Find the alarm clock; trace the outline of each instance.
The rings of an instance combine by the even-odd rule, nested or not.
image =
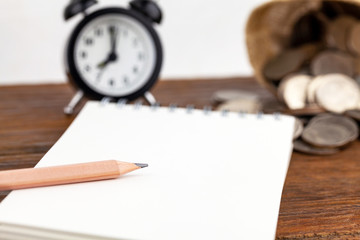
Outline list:
[[[66,71],[70,81],[78,90],[78,92],[64,111],[70,113],[84,95],[91,99],[99,100],[104,98],[133,100],[144,95],[150,103],[154,103],[155,99],[148,91],[158,79],[162,63],[162,46],[159,37],[152,24],[161,22],[162,14],[160,9],[156,3],[150,0],[131,0],[129,8],[113,7],[104,8],[88,13],[87,9],[96,4],[96,0],[71,0],[64,12],[64,18],[67,20],[79,13],[83,13],[84,17],[76,26],[70,36],[65,52],[65,61]]]

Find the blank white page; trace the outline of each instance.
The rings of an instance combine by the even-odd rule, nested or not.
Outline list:
[[[36,166],[41,167],[113,159],[130,162],[148,163],[149,167],[137,170],[114,180],[110,180],[21,190],[14,191],[0,204],[0,222],[5,223],[124,239],[143,240],[248,239],[274,239],[282,190],[292,150],[292,140],[294,121],[293,117],[266,115],[259,116],[230,113],[224,116],[219,112],[211,112],[206,114],[198,109],[189,114],[184,108],[171,111],[167,108],[154,109],[144,106],[137,109],[132,105],[120,107],[115,104],[102,105],[98,102],[88,102],[84,108],[68,129]]]

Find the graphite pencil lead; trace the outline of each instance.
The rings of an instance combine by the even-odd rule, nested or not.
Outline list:
[[[148,164],[140,163],[134,163],[135,165],[141,168],[149,167],[148,166]]]

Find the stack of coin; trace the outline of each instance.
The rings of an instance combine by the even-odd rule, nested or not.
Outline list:
[[[308,115],[296,118],[293,136],[294,144],[294,150],[303,153],[317,155],[328,155],[336,153],[343,149],[358,138],[359,134],[359,129],[356,121],[360,122],[360,110],[348,110],[343,115],[330,113],[322,113],[312,117]],[[281,104],[278,102],[260,100],[259,96],[253,93],[237,90],[221,90],[214,93],[212,97],[213,103],[218,105],[217,110],[224,110],[236,112],[258,113],[261,112],[271,112],[266,110],[273,109],[272,112],[276,112],[281,111]],[[301,88],[305,83],[309,81],[308,77],[301,75],[296,75],[293,89]],[[299,99],[304,98],[295,92],[294,95]],[[292,104],[296,104],[295,100]]]
[[[318,115],[310,120],[304,128],[302,120],[297,119],[294,134],[294,149],[299,152],[316,155],[328,155],[336,153],[359,137],[359,131],[358,124],[352,119],[345,116],[326,113]]]
[[[311,114],[310,110],[318,108],[317,114],[325,110],[329,112],[337,113],[341,114],[349,110],[360,109],[360,89],[358,83],[352,78],[346,75],[338,73],[332,73],[328,74],[324,74],[313,77],[313,76],[302,74],[295,74],[284,78],[281,82],[278,89],[278,98],[287,105],[289,109],[296,110],[302,109],[305,114],[307,109],[309,114]]]
[[[278,98],[287,105],[290,110],[299,111],[310,114],[319,113],[326,111],[340,114],[352,110],[360,109],[360,91],[359,84],[355,79],[360,73],[360,34],[360,21],[354,17],[349,15],[340,14],[335,17],[324,12],[309,13],[298,21],[294,26],[293,34],[289,39],[289,47],[267,62],[263,69],[263,76],[278,89]]]
[[[311,154],[318,154],[322,155],[335,153],[342,149],[358,138],[359,132],[357,122],[360,123],[360,40],[360,23],[359,16],[354,16],[338,9],[333,9],[329,12],[325,8],[321,11],[310,13],[299,20],[294,26],[293,33],[288,40],[287,47],[263,66],[263,77],[277,88],[277,98],[289,108],[284,112],[304,118],[296,121],[294,136],[294,149],[300,152]],[[305,126],[304,122],[309,122]]]

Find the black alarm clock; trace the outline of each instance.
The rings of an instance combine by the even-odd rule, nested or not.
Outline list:
[[[162,46],[159,37],[152,24],[161,22],[162,14],[160,9],[156,3],[150,0],[131,0],[129,8],[114,7],[104,8],[88,13],[86,10],[98,2],[94,0],[71,0],[63,13],[66,20],[79,13],[84,13],[84,17],[77,25],[71,34],[65,52],[65,62],[67,74],[70,81],[79,91],[65,109],[65,113],[70,113],[82,97],[84,95],[91,99],[99,100],[105,97],[117,100],[121,99],[132,100],[144,95],[149,102],[153,103],[154,99],[148,91],[158,79],[162,63]]]

